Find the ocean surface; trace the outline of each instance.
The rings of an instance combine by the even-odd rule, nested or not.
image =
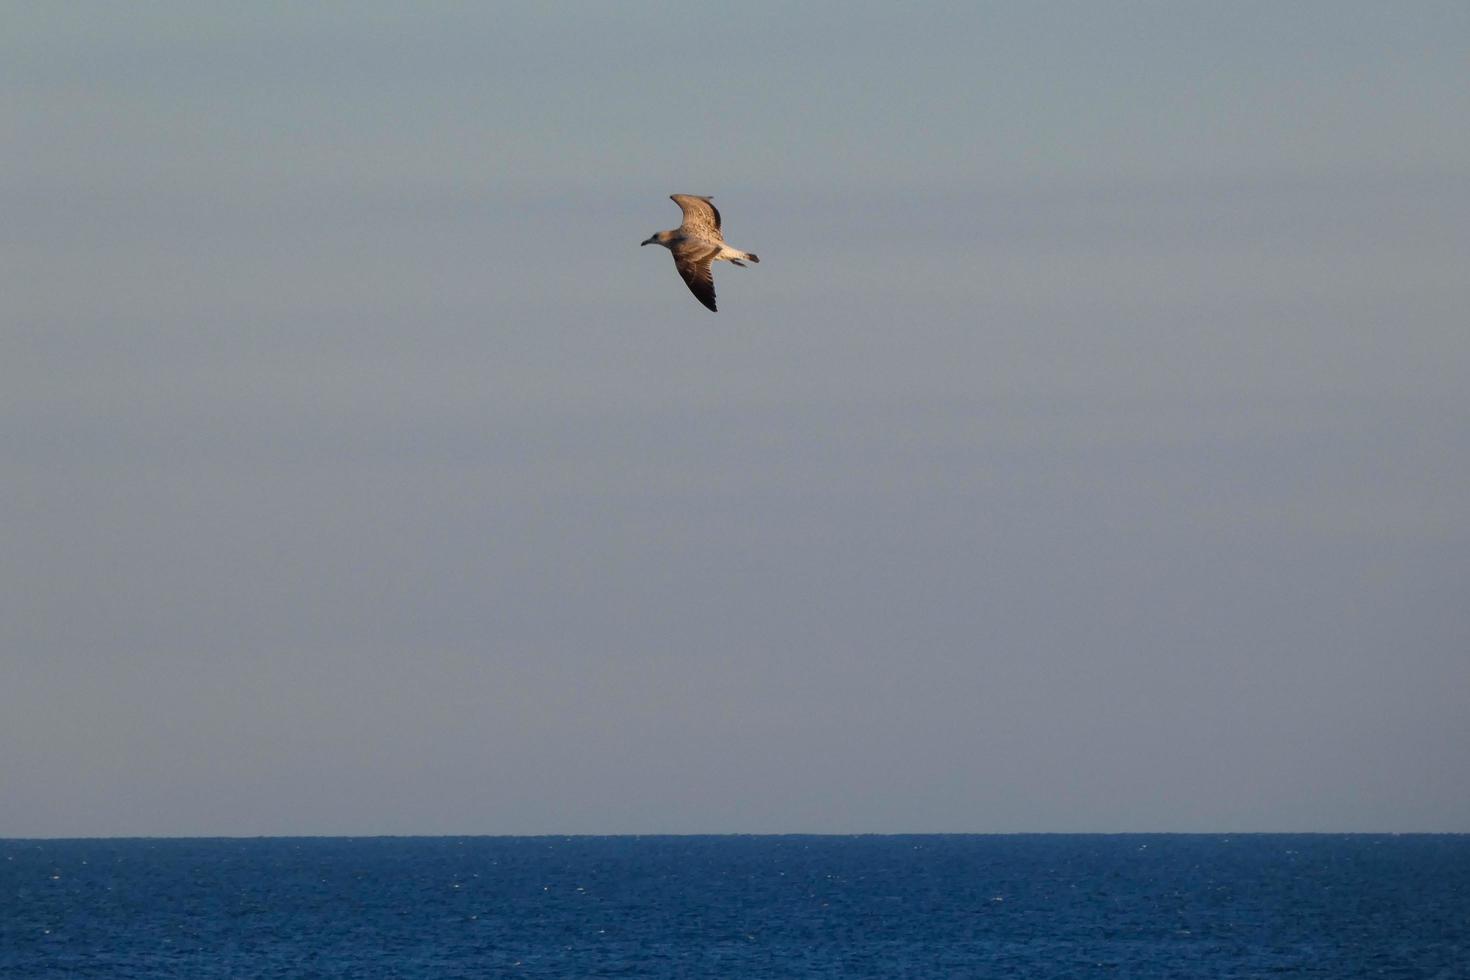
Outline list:
[[[1168,978],[1470,978],[1470,836],[1266,835],[1026,835],[1018,836],[809,836],[0,840],[0,977],[11,978],[574,978],[597,977],[702,978],[1089,977]]]

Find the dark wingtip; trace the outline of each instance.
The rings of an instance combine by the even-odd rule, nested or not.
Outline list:
[[[759,257],[753,253],[747,253],[745,257],[754,263],[759,263],[760,261]]]

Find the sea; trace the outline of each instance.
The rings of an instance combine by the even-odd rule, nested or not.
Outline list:
[[[682,836],[0,840],[0,977],[9,978],[677,978],[1189,978],[1470,978],[1470,835],[1170,835]]]

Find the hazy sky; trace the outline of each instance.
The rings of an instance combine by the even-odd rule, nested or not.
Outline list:
[[[1336,1],[1320,3],[692,4],[4,4],[0,13],[0,836],[801,831],[1470,830],[1470,6]],[[715,195],[729,239],[764,262],[717,272],[721,313],[700,308],[647,235],[678,223],[671,191]]]

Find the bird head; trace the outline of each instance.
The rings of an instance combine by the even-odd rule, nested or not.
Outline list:
[[[657,233],[640,243],[640,247],[644,245],[653,244],[664,244],[670,233],[665,231]]]

